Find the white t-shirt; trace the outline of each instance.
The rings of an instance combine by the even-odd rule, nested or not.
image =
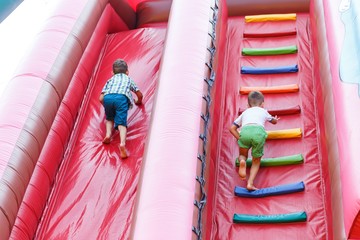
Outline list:
[[[266,121],[271,121],[273,117],[263,108],[259,107],[253,107],[246,109],[234,122],[234,124],[238,126],[238,127],[243,126],[250,124],[256,124],[261,126],[264,127]]]

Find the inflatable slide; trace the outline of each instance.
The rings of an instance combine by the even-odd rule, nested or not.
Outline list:
[[[357,20],[360,7],[356,1],[346,0],[242,0],[206,0],[202,1],[182,0],[53,0],[53,9],[26,55],[19,64],[0,99],[0,239],[114,239],[157,240],[212,239],[216,240],[245,239],[261,240],[266,239],[360,239],[359,145],[360,128],[357,119],[360,115],[359,102],[359,70]],[[254,184],[260,189],[248,192],[238,174],[238,145],[228,129],[234,121],[247,107],[247,94],[254,89],[264,93],[266,110],[280,117],[278,124],[265,126],[268,133],[260,169]],[[105,114],[99,98],[102,88],[112,74],[112,62],[120,57],[129,64],[129,74],[144,94],[143,105],[131,108],[128,118],[127,159],[121,159],[119,152],[119,133],[114,129],[111,144],[102,144],[105,132]]]

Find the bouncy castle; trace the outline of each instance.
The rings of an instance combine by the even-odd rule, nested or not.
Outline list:
[[[353,0],[77,0],[53,0],[53,8],[32,46],[17,67],[0,99],[0,239],[29,239],[186,240],[191,239],[224,240],[247,239],[255,240],[276,239],[327,240],[360,239],[360,123],[360,89],[359,25],[360,2]],[[264,126],[269,133],[255,184],[260,190],[248,191],[238,173],[238,145],[228,128],[247,106],[247,93],[257,89],[265,95],[265,108],[271,113],[280,117],[278,124]],[[104,84],[112,75],[112,62],[119,57],[127,61],[130,75],[144,94],[143,104],[130,109],[128,119],[127,160],[119,157],[119,133],[114,131],[110,145],[101,143],[105,133],[105,116],[103,107],[98,99]]]

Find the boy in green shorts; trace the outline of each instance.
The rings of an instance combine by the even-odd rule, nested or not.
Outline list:
[[[253,91],[248,94],[248,107],[233,123],[230,128],[230,132],[238,141],[239,148],[240,152],[239,157],[240,162],[239,173],[241,179],[246,181],[246,160],[248,157],[248,152],[251,147],[252,149],[252,164],[246,188],[251,191],[257,189],[254,185],[254,181],[260,166],[261,157],[263,156],[263,152],[265,141],[267,137],[267,134],[264,128],[265,122],[268,121],[273,124],[276,124],[280,118],[276,116],[271,116],[264,108],[264,97],[262,93],[258,91]],[[240,127],[240,133],[238,130]]]

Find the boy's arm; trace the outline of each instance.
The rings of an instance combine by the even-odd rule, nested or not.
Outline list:
[[[277,116],[275,116],[271,118],[270,123],[275,124],[277,124],[278,120],[279,120],[281,119]]]
[[[141,91],[139,90],[135,92],[136,96],[137,96],[137,100],[135,102],[136,105],[141,105],[142,103],[143,95]]]
[[[233,123],[229,129],[230,133],[238,140],[240,139],[240,136],[238,131],[237,130],[239,126],[238,126],[234,124]]]

